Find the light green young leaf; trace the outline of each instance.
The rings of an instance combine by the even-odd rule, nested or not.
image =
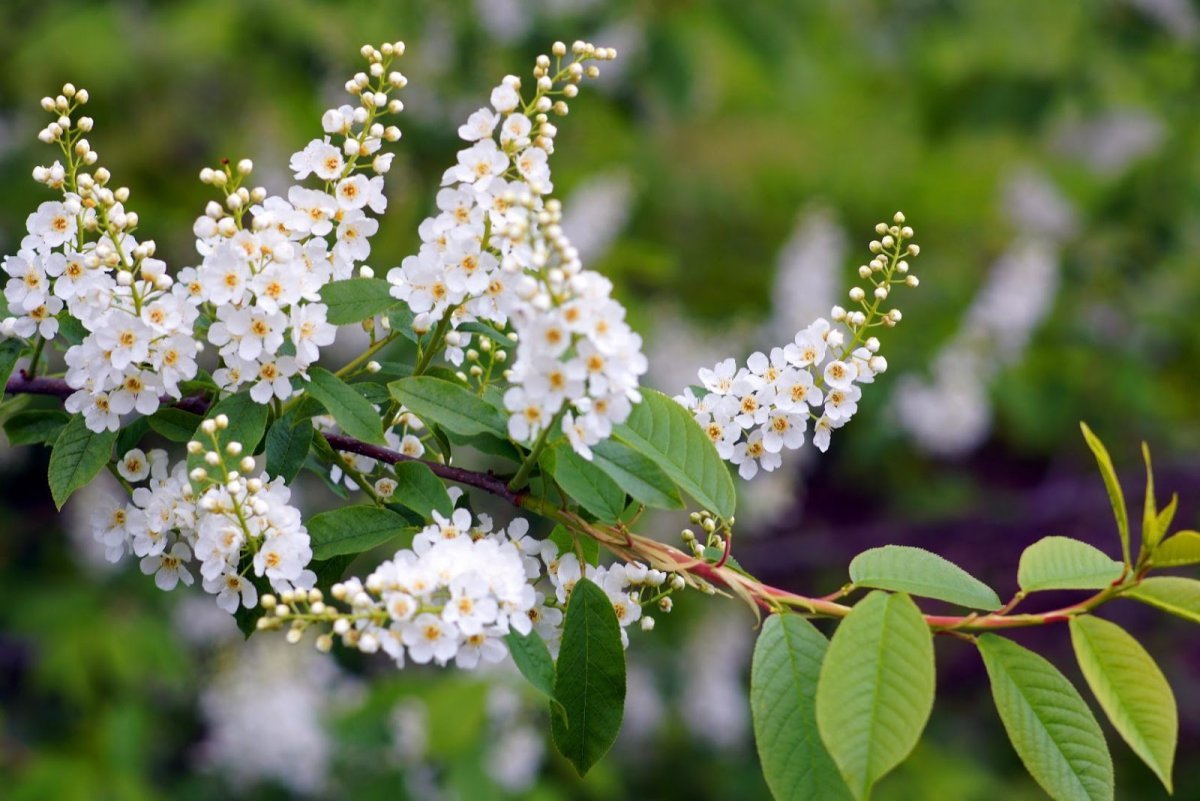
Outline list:
[[[1178,532],[1160,543],[1153,553],[1153,565],[1157,567],[1176,567],[1200,563],[1200,533],[1189,530]]]
[[[492,434],[507,440],[507,421],[501,411],[463,386],[441,379],[428,376],[417,376],[400,379],[389,383],[388,388],[394,398],[427,422],[436,423],[450,432],[465,436],[481,434]]]
[[[755,739],[764,777],[776,801],[838,801],[852,797],[818,733],[815,709],[816,692],[821,665],[829,644],[825,637],[808,621],[796,614],[784,613],[770,616],[764,624],[755,646],[752,664],[750,698]]]
[[[1124,571],[1123,564],[1110,558],[1094,547],[1079,540],[1058,536],[1051,536],[1039,540],[1025,550],[1020,559],[1018,571],[1018,584],[1024,592],[1060,589],[1103,589],[1119,579]]]
[[[117,432],[107,431],[96,433],[89,430],[82,415],[73,415],[57,438],[51,452],[48,471],[48,478],[53,500],[60,511],[73,492],[88,483],[102,470],[112,457],[113,445],[117,438]]]
[[[1082,433],[1098,464],[1112,505],[1122,548],[1123,559],[1126,564],[1130,564],[1130,539],[1128,515],[1123,493],[1109,454],[1102,443],[1085,423],[1080,422]]]
[[[1122,597],[1132,598],[1193,622],[1200,623],[1200,581],[1189,578],[1170,576],[1144,578],[1138,585],[1122,593]]]
[[[689,412],[671,398],[654,390],[642,389],[643,399],[634,408],[626,423],[615,428],[614,437],[656,463],[681,488],[707,509],[724,519],[732,517],[735,511],[736,493],[726,464],[719,456],[714,445]]]
[[[988,673],[996,706],[1011,742],[1029,772],[1048,794],[1058,801],[1111,801],[1114,796],[1114,778],[1112,762],[1100,727],[1089,708],[1069,681],[1047,660],[1003,637],[988,633],[981,636],[977,643]]]
[[[600,521],[610,523],[618,520],[625,507],[626,494],[616,482],[592,463],[582,458],[569,445],[544,450],[540,463],[543,469],[549,472],[567,495]]]
[[[188,454],[187,463],[189,473],[197,467],[206,467],[203,453],[218,447],[222,452],[228,444],[235,441],[241,443],[244,455],[252,455],[264,435],[268,414],[267,407],[257,403],[245,392],[226,397],[209,409],[205,419],[215,418],[223,413],[228,419],[228,428],[216,430],[217,445],[213,441],[213,436],[205,433],[198,427],[191,437],[203,445],[201,453]],[[193,488],[199,489],[194,481]]]
[[[552,732],[555,745],[582,777],[609,750],[617,735],[622,721],[626,687],[625,657],[621,642],[620,629],[611,601],[602,589],[588,579],[579,579],[572,591],[565,618],[553,696],[563,707],[566,716],[551,714]]]
[[[868,797],[874,784],[906,758],[918,741],[932,710],[935,687],[932,635],[918,608],[907,595],[874,591],[860,601],[836,629],[821,669],[816,694],[816,717],[821,737],[851,792],[859,801]]]
[[[442,481],[437,478],[427,466],[419,462],[401,462],[393,466],[397,487],[391,501],[402,506],[424,517],[426,521],[432,520],[432,511],[436,510],[444,516],[450,516],[453,511],[453,503]]]
[[[923,549],[909,546],[888,545],[864,551],[854,558],[849,567],[850,579],[859,586],[903,592],[918,596],[942,600],[969,608],[993,611],[1002,607],[1002,602],[993,590],[958,566],[938,555]]]
[[[314,560],[325,560],[335,556],[361,553],[413,532],[402,516],[390,510],[373,506],[360,505],[344,507],[315,515],[306,522]]]
[[[1159,527],[1158,521],[1159,517],[1156,503],[1153,474],[1150,450],[1147,444],[1142,442],[1142,452],[1147,476],[1145,492],[1142,528],[1142,543],[1141,547],[1143,551],[1152,551],[1158,543],[1163,533]]]
[[[318,367],[312,367],[308,370],[310,381],[304,388],[332,414],[341,429],[351,437],[378,445],[386,445],[383,435],[380,415],[372,404],[342,380],[326,369]]]
[[[594,456],[593,464],[605,473],[636,501],[654,508],[671,509],[683,508],[684,503],[677,486],[656,463],[622,443],[609,439],[592,446]]]
[[[1130,747],[1155,773],[1168,791],[1172,792],[1172,771],[1178,735],[1178,715],[1175,699],[1166,678],[1153,659],[1135,639],[1116,624],[1088,615],[1070,620],[1071,639],[1081,669],[1091,689],[1113,725]]]
[[[320,291],[321,300],[328,306],[327,320],[334,325],[344,325],[358,322],[386,312],[400,302],[390,294],[391,285],[385,280],[373,278],[353,278],[331,282],[323,286]]]

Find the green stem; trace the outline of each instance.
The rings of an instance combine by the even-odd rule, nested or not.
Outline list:
[[[334,373],[338,378],[344,378],[350,375],[367,362],[380,350],[388,344],[392,342],[398,334],[393,331],[386,336],[375,342],[361,354],[353,360]]]
[[[535,466],[549,438],[551,431],[556,428],[567,409],[566,403],[539,435],[528,455],[508,485],[509,489],[515,491],[524,487],[530,474]]]
[[[448,308],[434,330],[428,347],[421,356],[413,371],[413,376],[420,376],[429,368],[434,356],[440,349],[440,344],[449,329],[453,310]]]
[[[45,339],[39,334],[36,340],[30,362],[26,372],[29,378],[35,378],[38,365],[45,343]]]

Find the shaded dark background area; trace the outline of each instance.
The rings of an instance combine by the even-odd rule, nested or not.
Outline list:
[[[962,565],[1008,597],[1022,548],[1046,534],[1078,537],[1114,553],[1117,541],[1107,498],[1077,427],[1085,419],[1110,446],[1134,511],[1141,506],[1140,440],[1152,445],[1160,493],[1180,492],[1178,529],[1200,524],[1200,323],[1200,58],[1200,8],[1186,0],[807,2],[488,0],[454,3],[180,0],[176,2],[7,2],[0,14],[0,241],[14,252],[27,214],[46,196],[28,174],[53,156],[33,138],[44,121],[37,100],[69,80],[91,91],[92,142],[173,268],[196,263],[190,225],[209,197],[194,176],[219,158],[253,157],[258,178],[275,192],[288,186],[287,156],[319,132],[318,117],[338,96],[363,41],[406,40],[403,136],[388,183],[389,205],[370,262],[381,273],[410,253],[441,173],[454,160],[456,127],[506,72],[523,74],[554,39],[588,38],[622,54],[561,122],[554,171],[573,235],[591,266],[611,276],[648,344],[652,385],[674,393],[715,360],[779,343],[843,296],[876,222],[902,207],[918,234],[920,288],[898,297],[906,321],[883,340],[891,370],[865,392],[860,413],[825,454],[789,454],[788,468],[744,487],[737,558],[766,581],[817,595],[840,587],[853,554],[884,542],[922,545]],[[159,593],[131,562],[110,569],[89,543],[86,494],[56,514],[45,487],[45,453],[0,450],[0,797],[19,799],[533,798],[766,798],[749,734],[745,690],[754,619],[732,603],[689,597],[649,635],[633,635],[627,728],[612,755],[581,785],[544,742],[545,714],[514,677],[395,671],[375,661],[328,659],[260,637],[243,646],[202,593]],[[925,744],[877,790],[880,799],[1041,798],[1004,739],[978,658],[965,642],[938,640],[939,698]],[[1199,798],[1200,649],[1192,627],[1120,601],[1102,613],[1138,634],[1175,686],[1183,725],[1175,797]],[[1122,798],[1166,796],[1106,723]],[[1065,629],[1017,635],[1078,680]],[[669,537],[685,522],[667,517],[652,523]],[[303,500],[314,508],[331,501],[315,486]],[[1070,600],[1049,596],[1027,600],[1030,610]]]

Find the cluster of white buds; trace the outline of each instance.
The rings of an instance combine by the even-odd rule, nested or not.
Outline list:
[[[760,470],[772,471],[782,463],[782,450],[802,447],[810,420],[813,424],[813,444],[823,452],[829,447],[831,431],[845,425],[857,410],[862,384],[872,383],[875,376],[888,368],[873,330],[897,325],[903,316],[896,307],[884,308],[896,286],[918,286],[908,260],[919,255],[919,247],[910,241],[914,234],[899,211],[890,223],[879,223],[875,229],[882,237],[869,243],[872,259],[857,270],[862,283],[849,290],[850,310],[835,305],[828,320],[820,318],[798,333],[791,344],[752,354],[743,367],[730,357],[712,368],[699,370],[700,387],[688,388],[677,400],[691,410],[723,457],[739,467],[739,475],[748,480]]]

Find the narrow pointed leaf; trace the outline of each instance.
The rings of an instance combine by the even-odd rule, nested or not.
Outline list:
[[[917,743],[929,717],[934,700],[935,682],[932,635],[917,607],[907,595],[875,591],[859,602],[841,623],[833,637],[820,672],[816,698],[816,716],[821,737],[851,792],[860,800],[868,797],[874,784],[905,759]]]
[[[651,507],[667,509],[683,509],[684,503],[677,486],[656,463],[622,443],[609,439],[591,447],[594,454],[593,463],[611,478],[636,501]]]
[[[78,489],[91,481],[107,464],[112,456],[114,442],[117,438],[117,432],[105,431],[98,433],[88,430],[83,415],[73,415],[56,439],[51,452],[48,470],[48,479],[53,499],[58,509],[62,508],[69,497]]]
[[[1200,533],[1191,530],[1178,532],[1160,543],[1153,553],[1153,565],[1160,567],[1176,567],[1200,563]]]
[[[1081,422],[1082,433],[1098,464],[1112,505],[1122,548],[1123,559],[1126,564],[1130,563],[1130,539],[1128,515],[1124,495],[1109,454],[1103,444],[1086,424]]]
[[[1110,558],[1098,549],[1081,541],[1059,536],[1051,536],[1042,539],[1030,546],[1021,555],[1018,571],[1018,584],[1024,592],[1061,589],[1103,589],[1119,579],[1124,571],[1123,564]]]
[[[1148,445],[1143,441],[1142,450],[1147,476],[1144,501],[1142,529],[1142,550],[1152,550],[1157,545],[1162,533],[1159,528],[1158,521],[1158,512],[1156,503],[1151,456]]]
[[[849,567],[850,579],[859,586],[903,592],[922,597],[937,599],[969,608],[991,611],[1001,608],[1002,602],[993,590],[958,566],[938,555],[920,548],[908,546],[889,545],[864,551],[854,558]]]
[[[308,370],[310,381],[305,388],[335,419],[342,430],[349,436],[377,445],[386,445],[383,435],[380,415],[372,404],[345,382],[324,368],[313,367]]]
[[[1132,598],[1193,622],[1200,623],[1200,581],[1188,578],[1171,576],[1145,578],[1136,586],[1124,592],[1121,596]]]
[[[510,630],[505,639],[514,663],[520,672],[532,686],[548,698],[553,715],[559,716],[564,724],[569,723],[565,710],[553,695],[556,678],[556,667],[545,642],[535,629],[524,635],[514,630]]]
[[[426,376],[415,376],[391,382],[387,386],[393,397],[425,421],[434,423],[453,433],[464,436],[491,434],[507,439],[507,419],[501,411],[463,386],[443,379]]]
[[[828,648],[828,641],[811,623],[794,613],[771,615],[764,624],[755,646],[752,664],[750,699],[756,744],[764,776],[776,801],[838,801],[852,797],[818,733],[815,709],[816,689],[822,661]]]
[[[1086,704],[1071,683],[1047,660],[1007,639],[993,634],[985,634],[977,640],[991,684],[994,701],[1009,738],[1028,771],[1049,795],[1058,801],[1111,801],[1114,796],[1114,778],[1112,762],[1100,726]]]
[[[1130,635],[1114,623],[1090,615],[1073,618],[1070,623],[1071,638],[1078,662],[1088,684],[1114,727],[1132,749],[1155,773],[1168,791],[1172,792],[1172,771],[1178,735],[1178,715],[1175,699],[1167,680],[1149,653]]]
[[[617,439],[653,461],[681,488],[707,509],[726,520],[735,512],[736,492],[726,464],[720,457],[711,441],[687,410],[669,397],[655,390],[643,389],[641,402],[636,405],[626,423],[616,428],[614,433]]]
[[[580,579],[572,591],[565,618],[553,695],[565,711],[565,721],[561,715],[551,715],[553,738],[556,746],[582,776],[611,748],[621,725],[626,688],[625,656],[621,641],[619,624],[609,598],[602,589],[588,579]]]
[[[313,516],[307,523],[314,559],[323,560],[342,555],[361,553],[414,532],[403,517],[394,511],[373,506],[360,505],[344,507]]]
[[[544,450],[540,463],[569,497],[602,522],[616,522],[626,507],[626,494],[614,480],[592,463],[577,454],[568,445]]]

